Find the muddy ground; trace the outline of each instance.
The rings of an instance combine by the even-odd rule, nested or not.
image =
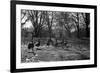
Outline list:
[[[38,56],[34,56],[31,50],[30,51],[27,47],[28,44],[22,44],[21,47],[21,61],[22,63],[31,62],[38,62],[47,61],[45,62],[54,61],[61,61],[76,60],[85,60],[90,59],[90,48],[89,41],[87,40],[68,40],[68,45],[66,46],[52,46],[54,45],[46,46],[45,44],[39,47],[39,48],[41,48],[36,51],[37,55]]]

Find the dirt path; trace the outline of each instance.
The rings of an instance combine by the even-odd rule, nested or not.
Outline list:
[[[89,50],[85,50],[87,49],[83,50],[84,48],[80,50],[79,51],[77,47],[77,50],[76,47],[71,47],[67,48],[55,47],[52,46],[48,47],[44,47],[40,49],[42,50],[37,50],[37,55],[35,58],[32,53],[29,53],[29,49],[28,51],[26,46],[26,50],[24,46],[24,49],[22,51],[22,62],[26,62],[27,58],[28,60],[28,62],[35,62],[48,61],[46,62],[53,61],[61,61],[76,60],[82,60],[89,59]]]

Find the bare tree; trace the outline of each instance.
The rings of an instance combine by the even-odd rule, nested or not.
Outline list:
[[[48,29],[50,39],[51,41],[52,32],[52,28],[54,16],[53,18],[54,15],[54,12],[46,12],[46,18]]]
[[[45,13],[42,11],[30,10],[28,11],[29,17],[28,18],[30,19],[34,28],[33,33],[32,31],[33,36],[38,37],[40,37],[41,32],[43,24],[44,24],[45,17]]]
[[[89,26],[90,24],[90,14],[88,13],[84,13],[86,14],[82,13],[85,23],[86,27],[86,37],[89,37],[90,35],[90,30],[89,32],[90,28]]]
[[[77,31],[77,37],[80,38],[80,14],[82,13],[75,12],[77,13],[72,13],[71,18],[71,20],[75,22],[76,29]]]

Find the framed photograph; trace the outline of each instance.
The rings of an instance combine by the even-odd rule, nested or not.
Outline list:
[[[96,67],[97,65],[97,6],[89,5],[68,4],[54,3],[41,2],[21,1],[11,1],[11,47],[11,72],[19,72],[36,71],[51,70],[68,69],[85,68]]]

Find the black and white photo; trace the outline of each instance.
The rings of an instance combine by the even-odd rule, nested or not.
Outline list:
[[[50,11],[46,11],[30,10],[26,10],[22,9],[21,12],[21,61],[22,63],[33,62],[33,63],[35,62],[48,61],[46,62],[53,61],[60,61],[77,60],[89,60],[90,58],[90,13],[74,12],[68,12]]]

